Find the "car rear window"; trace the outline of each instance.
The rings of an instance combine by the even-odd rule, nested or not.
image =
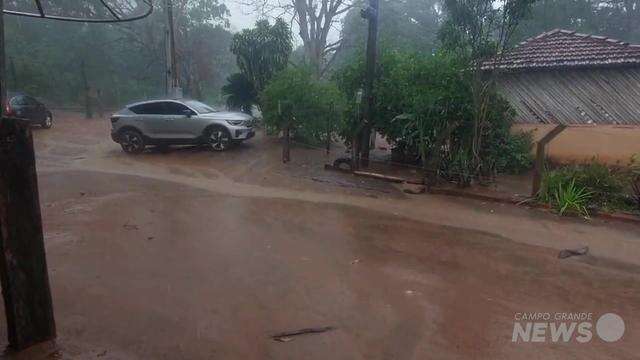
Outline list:
[[[21,95],[20,95],[13,97],[10,101],[10,105],[15,106],[26,105],[26,97]]]

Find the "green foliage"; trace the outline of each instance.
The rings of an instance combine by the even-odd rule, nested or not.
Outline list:
[[[489,136],[493,136],[487,143],[486,154],[484,157],[486,162],[490,164],[489,168],[493,169],[496,173],[503,173],[516,175],[525,173],[532,168],[534,159],[531,150],[533,146],[532,134],[527,132],[525,133],[512,134],[509,129],[500,129],[497,131],[490,131]]]
[[[593,203],[597,206],[604,209],[614,209],[619,207],[624,201],[622,196],[624,192],[628,178],[626,173],[621,172],[617,172],[602,164],[593,161],[589,164],[575,168],[573,171],[573,177],[578,184],[588,189],[593,193]]]
[[[474,108],[471,73],[467,69],[467,61],[449,52],[439,52],[433,55],[416,54],[385,50],[381,54],[377,80],[375,84],[376,106],[374,121],[375,128],[397,149],[416,154],[423,159],[423,165],[431,173],[438,171],[445,178],[467,184],[469,179],[478,173],[473,161],[461,161],[471,155],[474,118]],[[491,91],[486,116],[487,129],[483,132],[483,140],[480,154],[482,159],[481,168],[488,176],[498,172],[520,173],[531,166],[531,140],[529,135],[511,135],[510,130],[514,114],[509,104],[495,93]],[[363,56],[358,56],[335,73],[335,80],[347,99],[346,123],[341,135],[348,139],[359,130],[359,106],[356,101],[356,93],[362,88],[364,71]]]
[[[530,14],[518,30],[514,38],[515,43],[551,30],[559,28],[578,31],[582,33],[603,35],[632,43],[640,43],[640,0],[613,0],[607,1],[585,0],[538,0],[533,6]]]
[[[101,102],[104,106],[117,107],[138,99],[162,96],[165,91],[165,47],[164,32],[166,21],[163,2],[153,2],[157,10],[148,18],[130,23],[114,25],[70,23],[12,16],[5,17],[5,31],[8,81],[7,86],[10,90],[27,92],[57,106],[80,104],[85,94],[80,63],[85,62],[88,83],[92,94],[101,93]],[[216,98],[225,78],[235,69],[234,58],[228,49],[232,35],[225,27],[228,13],[221,1],[182,0],[173,4],[176,21],[176,40],[181,81],[185,94],[193,97],[212,100]],[[95,14],[96,8],[93,1],[64,0],[46,2],[46,8],[52,13],[82,16]]]
[[[489,58],[502,51],[509,45],[512,36],[519,24],[529,13],[531,7],[537,0],[502,0],[497,7],[495,0],[442,0],[447,14],[447,18],[440,32],[440,37],[445,49],[453,51],[459,55],[466,53],[470,59],[479,60]]]
[[[456,106],[458,110],[449,112],[450,116],[464,112],[467,104],[466,97],[469,93],[462,69],[462,64],[454,58],[442,54],[428,55],[383,49],[380,56],[378,74],[374,90],[376,101],[376,110],[373,120],[376,129],[392,143],[397,144],[406,140],[406,119],[392,120],[403,114],[419,114],[430,104],[437,104],[443,109],[447,104]],[[360,111],[360,105],[356,100],[358,92],[363,88],[365,71],[364,54],[359,54],[336,72],[334,79],[347,98],[348,106],[348,112],[345,118],[356,120]],[[433,116],[437,115],[434,111]]]
[[[583,187],[577,186],[575,179],[572,179],[570,183],[564,186],[560,183],[555,193],[553,205],[560,215],[571,214],[575,214],[584,216],[588,216],[587,206],[591,199],[592,194]]]
[[[304,67],[290,67],[277,75],[269,84],[261,95],[263,115],[267,128],[272,131],[279,131],[289,126],[295,137],[306,143],[316,144],[326,141],[326,138],[335,132],[341,124],[341,116],[344,110],[343,96],[334,84],[317,79],[312,69]]]
[[[635,203],[635,207],[637,211],[640,211],[640,155],[636,154],[632,159],[631,169],[632,175],[632,184],[633,200]]]
[[[539,200],[545,203],[553,203],[556,193],[562,188],[567,189],[570,184],[574,183],[576,187],[585,189],[590,194],[589,199],[588,208],[597,208],[607,211],[624,210],[628,210],[627,199],[624,192],[631,186],[632,180],[627,172],[620,170],[614,170],[594,161],[585,165],[580,165],[568,166],[547,172],[543,180],[541,190],[538,196]]]
[[[470,140],[469,149],[472,156],[471,166],[474,174],[480,177],[492,175],[506,165],[498,151],[513,139],[508,131],[513,118],[513,111],[507,103],[497,95],[495,80],[495,72],[483,69],[482,65],[484,61],[506,51],[510,44],[510,40],[522,19],[526,16],[535,0],[505,0],[497,3],[493,0],[442,0],[448,16],[439,34],[443,45],[443,50],[467,62],[465,70],[471,73],[470,80],[472,124],[463,127],[464,131],[472,131],[466,136]]]
[[[635,154],[632,158],[629,166],[632,174],[635,177],[640,177],[640,154]]]
[[[425,54],[432,54],[437,47],[437,34],[442,18],[442,12],[440,6],[440,0],[380,0],[380,7],[379,40],[382,47],[391,50],[409,52],[419,52]],[[341,68],[350,61],[353,56],[358,54],[360,47],[366,43],[368,23],[362,18],[360,13],[361,7],[355,6],[345,16],[343,21],[341,50],[337,54],[334,64],[336,68]]]
[[[446,153],[440,170],[442,175],[446,177],[448,180],[456,183],[461,187],[469,186],[473,180],[474,174],[472,170],[472,158],[470,154],[463,150],[452,153]]]
[[[240,70],[251,83],[258,93],[264,90],[267,85],[274,75],[286,68],[293,49],[291,32],[288,24],[279,18],[275,22],[272,26],[268,20],[261,20],[257,22],[255,28],[250,29],[246,29],[241,32],[234,35],[233,41],[231,47],[231,52],[237,56],[237,64]]]
[[[227,84],[222,87],[222,94],[226,97],[227,107],[230,109],[239,109],[244,112],[250,114],[253,106],[258,101],[258,95],[252,83],[248,80],[244,74],[240,73],[235,73],[227,78]]]

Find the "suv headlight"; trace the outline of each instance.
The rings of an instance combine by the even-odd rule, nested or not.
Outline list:
[[[243,120],[226,120],[227,123],[233,126],[239,126],[243,125],[245,121]]]

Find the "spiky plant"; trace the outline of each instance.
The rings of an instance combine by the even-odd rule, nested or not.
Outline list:
[[[585,188],[577,186],[574,179],[567,185],[559,184],[558,188],[555,194],[555,207],[560,215],[564,215],[570,213],[584,216],[588,216],[587,206],[593,194]]]

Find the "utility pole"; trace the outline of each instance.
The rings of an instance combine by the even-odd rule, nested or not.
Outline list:
[[[378,42],[379,6],[379,0],[369,0],[369,7],[361,13],[362,17],[369,21],[366,60],[366,68],[365,87],[364,91],[365,99],[363,115],[363,126],[360,141],[361,160],[363,168],[369,166],[369,160],[371,144],[371,135],[373,124],[373,117],[375,105],[375,98],[373,92],[374,84],[376,76],[377,60]]]
[[[165,0],[165,9],[167,17],[166,38],[166,54],[167,58],[166,81],[167,96],[178,98],[182,96],[178,76],[175,40],[175,32],[173,12],[173,0]]]

